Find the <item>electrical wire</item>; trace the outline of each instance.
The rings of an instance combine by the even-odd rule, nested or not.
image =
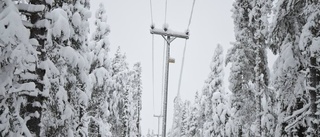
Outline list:
[[[178,85],[178,89],[177,96],[180,95],[180,90],[182,78],[184,66],[185,58],[186,49],[187,45],[187,40],[185,40],[185,43],[183,53],[181,66],[180,71],[179,81]]]
[[[153,20],[153,11],[152,4],[152,0],[150,0],[150,6],[151,20],[152,25],[154,23]]]
[[[165,58],[166,44],[165,46],[166,42],[164,39],[163,48],[163,53],[162,57],[163,55],[162,70],[162,83],[161,98],[161,108],[160,115],[162,115],[163,111],[163,106],[162,103],[163,105],[164,90],[164,81],[165,83],[164,75],[165,69],[164,71],[165,65]]]
[[[183,52],[181,67],[180,70],[179,82],[178,85],[178,89],[177,96],[181,95],[180,94],[181,84],[183,72],[184,68],[185,56],[187,44],[187,40],[186,38]],[[187,28],[187,30],[188,32],[191,24],[193,14],[195,2],[195,0],[193,0],[192,8],[191,11],[189,20]]]
[[[154,96],[155,92],[154,88],[155,90],[154,77],[154,34],[152,34],[152,86],[153,102],[153,113],[155,113],[155,109]],[[151,21],[151,29],[153,26],[153,11],[152,4],[152,0],[150,0],[150,5]]]
[[[193,14],[195,4],[195,0],[193,0],[193,2],[190,16],[188,25],[187,29],[189,32],[189,27],[190,27]]]
[[[155,107],[154,98],[155,94],[154,96],[155,92],[154,75],[154,36],[152,33],[152,85],[153,99],[153,113],[155,113]]]
[[[167,23],[167,0],[165,2],[165,14],[164,25],[168,24]]]

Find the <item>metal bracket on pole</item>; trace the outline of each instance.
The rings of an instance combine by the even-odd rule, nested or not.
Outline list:
[[[161,115],[155,115],[153,116],[158,118],[158,132],[156,136],[158,137],[162,136],[160,134],[160,121],[161,117],[164,117]]]
[[[184,33],[176,32],[166,29],[168,28],[160,29],[155,29],[152,25],[150,32],[151,34],[155,34],[160,35],[166,40],[167,44],[166,54],[165,69],[165,77],[164,90],[163,113],[162,133],[162,137],[166,137],[166,127],[167,109],[167,105],[168,91],[168,87],[169,69],[169,63],[171,62],[175,62],[172,60],[170,60],[170,43],[177,38],[189,39],[189,33],[188,31]]]

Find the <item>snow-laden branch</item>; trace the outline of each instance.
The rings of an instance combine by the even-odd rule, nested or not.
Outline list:
[[[40,5],[28,4],[20,3],[15,6],[19,9],[20,12],[34,13],[41,12],[45,9],[45,6],[44,5]]]

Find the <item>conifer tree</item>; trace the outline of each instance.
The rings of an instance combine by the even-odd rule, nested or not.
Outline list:
[[[109,103],[107,99],[110,97],[108,92],[111,88],[111,60],[108,56],[109,48],[109,43],[107,37],[110,31],[107,22],[107,18],[105,10],[103,4],[99,4],[99,8],[96,12],[95,16],[96,20],[95,22],[96,28],[95,32],[93,33],[92,42],[89,46],[89,50],[91,51],[89,55],[90,64],[89,74],[90,80],[89,92],[91,92],[91,96],[87,110],[87,115],[91,118],[88,126],[89,130],[89,136],[98,136],[102,137],[111,136],[110,128],[111,126],[108,120],[110,113],[108,109]]]
[[[0,114],[0,136],[39,136],[40,132],[41,105],[43,100],[35,100],[37,96],[43,96],[43,85],[39,81],[40,76],[37,75],[37,61],[38,61],[36,48],[30,42],[29,38],[30,34],[27,28],[24,26],[18,10],[14,3],[10,0],[5,0],[0,2],[0,28],[1,32],[0,37],[0,55],[1,53],[0,62]],[[34,103],[34,105],[30,107],[30,103]]]
[[[109,118],[110,123],[112,123],[111,132],[113,136],[123,136],[125,128],[124,125],[124,103],[126,97],[125,95],[128,78],[128,65],[126,61],[125,62],[126,57],[125,55],[121,53],[120,48],[119,46],[114,57],[111,62],[111,69],[112,83],[112,87],[110,91],[109,92],[109,109],[111,113],[111,115]]]
[[[189,107],[190,109],[190,101],[184,101],[182,105],[181,120],[181,131],[180,136],[183,137],[190,137],[190,132],[189,134],[190,128],[190,123],[189,118],[190,112]]]
[[[256,119],[254,127],[255,131],[255,136],[262,136],[262,121],[261,123],[262,115],[262,98],[272,98],[271,94],[267,88],[269,83],[269,74],[266,49],[267,45],[266,44],[268,36],[268,16],[271,12],[272,0],[256,0],[251,2],[252,8],[249,14],[249,27],[251,32],[253,33],[252,38],[248,38],[251,40],[248,44],[253,45],[255,61],[254,72],[254,81],[253,79],[255,97]],[[270,132],[270,130],[265,132],[263,133]],[[271,101],[270,99],[266,101]]]
[[[250,20],[249,15],[252,8],[251,1],[245,0],[236,0],[233,5],[234,7],[233,12],[233,16],[235,27],[235,33],[236,41],[231,49],[227,53],[226,63],[232,63],[231,70],[229,78],[230,85],[229,86],[230,91],[233,93],[231,106],[232,105],[233,120],[234,130],[236,131],[233,131],[234,135],[232,136],[242,136],[245,134],[248,136],[252,136],[252,132],[251,132],[249,127],[253,124],[254,120],[255,112],[254,100],[255,96],[252,87],[250,86],[254,79],[254,70],[255,62],[255,58],[253,50],[253,46],[250,42],[253,37],[249,25]]]
[[[32,80],[35,84],[36,89],[36,93],[29,94],[25,94],[26,100],[27,100],[24,106],[21,107],[21,113],[25,118],[30,117],[26,123],[27,124],[27,128],[31,131],[34,136],[41,136],[41,133],[43,133],[42,122],[43,124],[43,110],[46,110],[44,103],[48,99],[49,93],[49,89],[50,85],[48,82],[48,78],[46,72],[47,63],[46,60],[47,60],[46,49],[45,49],[47,42],[47,25],[46,27],[47,20],[45,16],[50,10],[52,2],[50,1],[44,1],[32,0],[28,1],[22,1],[16,4],[22,17],[24,17],[24,25],[29,29],[30,33],[31,44],[36,47],[37,52],[37,60],[36,69],[33,73],[37,79]]]
[[[277,94],[277,110],[278,118],[275,136],[303,136],[304,132],[306,131],[304,114],[305,116],[306,114],[308,98],[305,93],[306,89],[304,84],[305,78],[304,74],[305,69],[301,63],[300,57],[301,55],[298,45],[300,36],[302,31],[302,26],[307,22],[302,12],[306,5],[306,1],[297,1],[290,0],[286,1],[278,1],[276,4],[276,11],[271,29],[270,38],[270,47],[273,52],[279,55],[275,63],[274,67],[275,75],[272,81],[273,86]]]
[[[211,99],[212,103],[212,116],[213,124],[211,125],[214,130],[211,135],[212,136],[222,137],[225,136],[225,126],[229,118],[230,114],[229,114],[226,96],[223,85],[223,80],[224,74],[223,69],[223,50],[222,46],[218,44],[216,48],[212,59],[211,66],[211,77],[213,77],[213,81],[209,84],[211,85],[213,94]]]
[[[307,21],[305,25],[302,28],[302,32],[300,38],[299,44],[299,48],[301,51],[301,55],[300,59],[304,68],[306,69],[306,84],[307,88],[306,90],[308,95],[310,107],[308,111],[309,113],[307,117],[307,126],[308,128],[305,134],[311,137],[319,135],[319,117],[320,107],[319,102],[320,98],[319,87],[320,76],[319,63],[319,57],[320,53],[319,42],[320,10],[320,3],[317,1],[309,1],[304,8],[303,14]]]
[[[179,93],[178,94],[175,98],[174,101],[174,107],[173,120],[172,127],[170,132],[170,136],[173,137],[179,137],[181,136],[182,124],[182,103]]]

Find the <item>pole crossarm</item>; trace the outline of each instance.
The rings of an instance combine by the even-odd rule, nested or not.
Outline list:
[[[188,32],[182,33],[184,32],[175,32],[170,30],[164,29],[166,30],[153,28],[151,30],[150,28],[150,33],[153,34],[157,34],[159,35],[173,37],[178,38],[189,39],[189,34]],[[170,43],[171,42],[173,42],[171,41],[169,42],[169,41],[166,42],[168,42]]]

